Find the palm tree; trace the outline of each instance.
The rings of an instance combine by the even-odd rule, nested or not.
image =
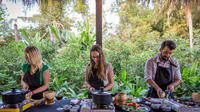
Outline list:
[[[191,48],[193,49],[193,27],[192,16],[191,7],[192,3],[194,5],[199,5],[199,2],[200,0],[165,0],[160,12],[159,15],[162,13],[165,13],[165,11],[167,12],[168,20],[168,26],[170,26],[170,20],[172,11],[175,10],[175,6],[177,5],[181,5],[181,7],[185,9],[185,13],[187,24],[189,31],[190,47]],[[162,0],[158,0],[155,2],[159,3],[163,1]]]
[[[193,29],[192,16],[190,4],[191,4],[191,0],[184,0],[185,4],[185,12],[188,28],[189,26],[189,30],[190,44],[190,48],[193,48]]]

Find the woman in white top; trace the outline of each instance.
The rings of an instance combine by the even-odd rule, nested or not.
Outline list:
[[[104,87],[104,90],[107,91],[111,89],[113,87],[114,83],[114,77],[113,68],[111,64],[110,63],[106,63],[105,60],[101,47],[102,46],[97,45],[93,45],[90,51],[90,63],[87,65],[86,70],[85,83],[89,90],[91,92],[95,90],[99,90],[101,88],[99,87]]]

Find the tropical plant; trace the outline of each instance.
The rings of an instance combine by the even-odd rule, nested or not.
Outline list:
[[[200,91],[200,83],[199,78],[200,80],[200,73],[199,75],[197,71],[198,69],[198,62],[196,61],[192,64],[191,68],[186,67],[186,68],[183,69],[182,74],[182,81],[181,86],[176,89],[175,94],[179,97],[191,97],[191,94],[194,92],[196,92]]]
[[[120,76],[116,77],[115,78],[114,88],[113,86],[112,91],[113,93],[118,92],[123,92],[128,94],[132,96],[138,97],[143,96],[145,95],[147,91],[147,87],[145,87],[145,83],[140,83],[145,81],[144,80],[144,79],[139,76],[135,76],[129,79],[127,79],[126,71],[122,71],[121,78]]]
[[[96,36],[96,33],[93,33],[92,29],[90,28],[90,24],[88,19],[86,20],[84,25],[80,25],[82,24],[79,22],[78,23],[78,29],[80,33],[77,35],[74,34],[76,33],[67,32],[67,36],[68,38],[66,40],[70,41],[68,42],[71,47],[79,45],[78,46],[82,49],[80,50],[85,50],[89,48],[93,45],[95,40],[94,40]]]
[[[9,27],[7,20],[7,15],[5,6],[4,8],[3,5],[0,4],[0,27],[1,25],[0,30],[0,41],[3,37],[4,38],[10,35],[11,30],[12,31]]]
[[[37,44],[40,42],[41,38],[40,39],[40,34],[38,31],[35,35],[34,38],[29,35],[28,34],[25,29],[21,29],[20,31],[21,33],[20,34],[24,43],[28,46],[32,45]]]

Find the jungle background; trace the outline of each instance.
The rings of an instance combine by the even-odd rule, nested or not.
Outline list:
[[[114,66],[115,82],[112,92],[122,91],[130,95],[138,97],[145,96],[148,88],[144,78],[144,70],[145,62],[150,58],[158,55],[161,42],[169,39],[175,41],[178,46],[172,56],[172,57],[178,60],[180,64],[182,76],[182,84],[174,90],[177,97],[191,97],[192,92],[200,92],[200,67],[198,64],[200,60],[200,5],[198,0],[112,0],[111,5],[107,10],[104,7],[109,0],[103,0],[103,50],[107,62],[109,62]],[[85,97],[86,86],[84,85],[85,69],[89,61],[90,51],[91,46],[95,43],[96,36],[95,31],[95,13],[89,13],[91,9],[89,7],[91,0],[16,0],[0,0],[0,72],[0,89],[7,91],[10,87],[15,86],[20,90],[21,67],[24,62],[25,64],[24,49],[29,45],[33,45],[39,48],[41,52],[44,61],[49,67],[51,77],[49,89],[54,91],[58,87],[65,91],[65,97],[69,98],[76,97]],[[34,6],[38,6],[38,13],[30,17],[26,16],[13,19],[8,19],[8,7],[3,3],[6,1],[15,5],[20,1],[24,8],[24,13],[29,10],[34,9]],[[14,28],[14,23],[18,20],[34,24],[34,26],[23,26],[23,24],[18,24]],[[83,19],[78,19],[70,14],[76,14]],[[116,14],[113,18],[108,14]],[[105,18],[111,18],[110,22]],[[95,0],[92,2],[95,7]]]

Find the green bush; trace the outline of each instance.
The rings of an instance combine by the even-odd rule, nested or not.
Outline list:
[[[25,60],[24,55],[24,50],[26,46],[25,46],[23,42],[10,41],[8,44],[8,45],[1,47],[0,52],[0,63],[1,61],[0,68],[0,73],[2,74],[1,79],[4,80],[5,80],[3,87],[1,86],[4,90],[8,90],[10,87],[7,86],[10,85],[8,86],[13,86],[17,85],[18,88],[20,83],[21,73],[20,75],[21,67],[22,65]]]

